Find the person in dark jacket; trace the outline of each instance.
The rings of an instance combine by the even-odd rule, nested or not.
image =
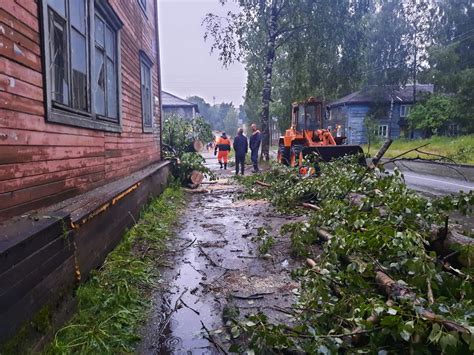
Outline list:
[[[244,168],[246,155],[248,151],[248,143],[247,139],[243,134],[243,129],[239,128],[237,135],[234,139],[233,146],[235,152],[236,174],[237,176],[239,172],[239,167],[240,165],[241,175],[244,175]]]
[[[260,147],[261,141],[262,140],[260,131],[257,128],[256,124],[252,124],[251,126],[252,130],[252,134],[250,138],[250,142],[251,158],[254,169],[253,173],[254,172],[258,172],[259,171],[258,164],[258,152]]]

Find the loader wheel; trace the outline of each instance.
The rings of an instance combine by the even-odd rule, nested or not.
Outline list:
[[[288,166],[290,163],[290,148],[282,144],[280,144],[279,147],[277,159],[278,162],[286,166]]]
[[[297,165],[301,166],[303,161],[303,155],[302,150],[303,152],[303,146],[298,144],[294,144],[296,145],[292,145],[290,153],[290,166],[293,167]]]

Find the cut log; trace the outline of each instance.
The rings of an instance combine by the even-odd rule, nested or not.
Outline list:
[[[255,184],[265,187],[270,187],[273,185],[257,180],[256,179]]]
[[[204,146],[204,145],[201,140],[196,140],[191,144],[193,144],[193,148],[195,152],[201,152],[203,150]]]
[[[463,266],[470,267],[474,266],[474,239],[463,235],[457,231],[453,229],[449,230],[443,243],[443,247],[446,251],[455,252],[461,247],[465,252],[461,251],[457,256],[457,259]]]
[[[448,233],[444,227],[432,225],[430,231],[430,248],[446,259],[454,258],[458,263],[466,267],[470,267],[474,266],[474,239],[463,235],[459,232],[451,227],[448,227]]]
[[[320,210],[322,209],[318,206],[313,204],[307,203],[303,203],[300,205],[306,208],[319,211]]]
[[[333,238],[334,238],[334,236],[328,232],[322,229],[316,229],[316,232],[319,238],[324,241],[328,241]]]
[[[198,139],[195,140],[189,143],[185,150],[188,152],[196,152],[198,153],[202,151],[204,147],[204,144]]]
[[[314,268],[317,264],[316,263],[313,259],[309,258],[306,259],[306,263],[310,268]]]
[[[204,193],[208,193],[209,191],[210,190],[202,189],[195,189],[183,188],[183,191],[187,193],[195,194]]]
[[[194,170],[189,174],[189,181],[192,183],[190,184],[199,185],[203,182],[204,176],[201,172]]]
[[[389,148],[392,143],[392,141],[389,137],[389,139],[387,139],[383,145],[372,160],[371,163],[370,165],[369,163],[369,169],[374,169],[377,165],[380,160]]]

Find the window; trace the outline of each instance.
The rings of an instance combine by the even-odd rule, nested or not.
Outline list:
[[[408,116],[411,110],[412,105],[401,105],[400,108],[400,117],[402,117],[403,118]]]
[[[378,136],[383,137],[387,137],[388,135],[388,125],[379,125],[378,128],[375,133]]]
[[[43,0],[42,12],[44,20],[43,36],[45,45],[46,88],[47,104],[47,116],[49,121],[95,129],[120,131],[119,122],[119,75],[118,56],[119,30],[123,24],[105,0]]]
[[[152,116],[153,118],[152,109],[152,98],[151,75],[151,71],[152,63],[150,59],[142,52],[140,54],[140,72],[141,94],[142,110],[143,132],[152,132],[153,125]]]
[[[298,131],[304,130],[305,126],[305,110],[304,105],[299,105],[297,111],[296,110],[297,118],[297,123],[296,130],[300,130]]]
[[[99,14],[95,14],[95,66],[94,81],[95,103],[95,110],[98,115],[107,119],[116,120],[118,115],[117,102],[117,74],[116,47],[115,34],[113,30]]]

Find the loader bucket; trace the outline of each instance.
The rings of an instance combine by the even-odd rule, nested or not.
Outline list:
[[[366,167],[366,162],[363,151],[361,147],[357,145],[334,145],[330,146],[306,147],[303,148],[303,157],[314,152],[320,156],[323,161],[328,162],[334,159],[342,157],[348,155],[360,155],[359,164]]]

